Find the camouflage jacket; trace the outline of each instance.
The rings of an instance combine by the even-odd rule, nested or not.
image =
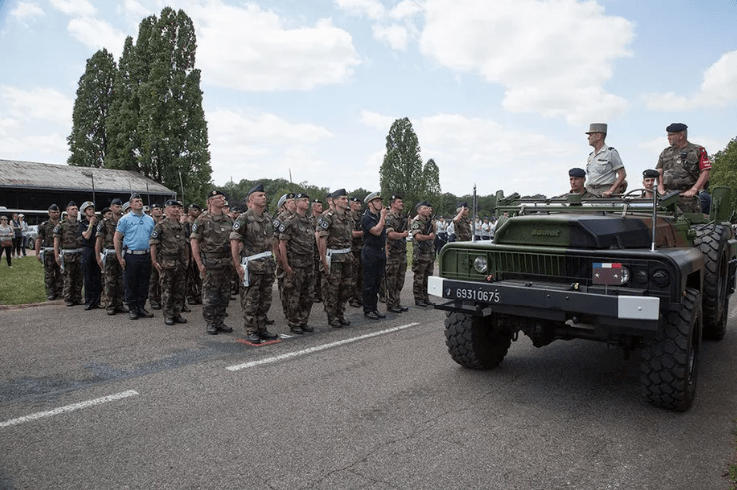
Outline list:
[[[176,266],[176,262],[180,262],[184,267],[188,255],[186,233],[186,227],[176,220],[169,219],[159,220],[154,227],[149,240],[149,246],[156,245],[156,257],[161,266],[165,268]]]
[[[114,236],[116,229],[117,223],[112,220],[113,219],[104,218],[98,223],[97,230],[97,238],[102,240],[102,249],[114,249]]]
[[[206,258],[230,258],[230,242],[229,240],[233,226],[231,218],[225,214],[215,215],[208,212],[204,212],[193,222],[190,238],[198,241],[201,254],[205,255]]]
[[[320,237],[327,237],[327,249],[339,250],[342,249],[350,249],[352,244],[352,232],[355,226],[353,220],[350,216],[350,212],[346,211],[342,215],[332,210],[328,210],[321,215],[318,222],[319,233]],[[352,257],[350,253],[337,254],[332,256],[332,262],[347,262],[352,261]]]
[[[435,228],[429,217],[427,218],[418,217],[418,218],[414,220],[411,226],[411,233],[414,242],[413,253],[413,260],[423,258],[432,258],[434,254],[433,240],[426,240],[420,241],[416,239],[416,234],[428,235],[434,232]]]
[[[268,251],[273,251],[274,235],[274,222],[269,214],[265,212],[260,216],[256,215],[252,208],[240,215],[233,225],[233,229],[230,235],[230,239],[240,241],[243,245],[241,252],[241,257],[244,258]],[[249,261],[248,267],[249,273],[270,274],[274,272],[274,266],[275,262],[273,256],[256,260]]]
[[[470,241],[472,236],[470,220],[466,217],[461,217],[458,222],[454,224],[456,239],[458,241]]]
[[[389,232],[394,232],[401,233],[407,230],[407,217],[400,213],[389,213],[386,218],[386,232],[388,237]],[[406,239],[404,238],[394,240],[387,238],[387,246],[390,257],[401,257],[406,255]]]
[[[678,190],[687,190],[695,184],[699,177],[701,169],[700,162],[705,170],[711,168],[705,148],[689,142],[684,148],[679,148],[669,147],[662,151],[659,157],[656,169],[663,169],[663,183],[667,191]]]
[[[71,222],[68,218],[59,223],[53,230],[54,237],[60,237],[60,249],[77,249],[82,247],[83,240],[82,231],[78,221]]]
[[[292,268],[313,266],[314,262],[314,256],[315,242],[314,229],[308,217],[302,217],[295,213],[279,226],[279,240],[286,240],[287,258],[289,264]]]
[[[352,237],[352,241],[351,246],[352,252],[360,252],[362,248],[364,240],[363,236],[358,237]],[[354,231],[363,231],[361,223],[361,215],[350,210],[350,215],[354,222]]]
[[[58,222],[55,224],[49,220],[44,222],[38,227],[38,231],[37,238],[41,240],[41,247],[49,248],[54,246],[54,231],[55,227],[60,223]]]

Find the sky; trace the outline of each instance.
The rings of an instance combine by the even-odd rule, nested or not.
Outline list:
[[[590,150],[585,135],[590,123],[608,123],[607,145],[617,148],[624,162],[630,189],[641,187],[642,171],[654,167],[667,142],[665,127],[675,121],[689,125],[689,140],[705,146],[710,155],[724,149],[737,132],[737,0],[544,0],[260,0],[251,2],[227,0],[0,0],[0,159],[64,164],[69,156],[68,144],[75,93],[87,59],[104,47],[119,59],[126,36],[137,38],[139,21],[167,6],[185,11],[194,21],[198,44],[196,65],[202,72],[203,104],[208,125],[213,182],[218,186],[230,181],[283,178],[333,188],[377,190],[387,134],[394,120],[408,116],[418,137],[423,161],[433,158],[440,169],[441,191],[459,195],[496,192],[555,195],[568,191],[568,169],[585,166]]]

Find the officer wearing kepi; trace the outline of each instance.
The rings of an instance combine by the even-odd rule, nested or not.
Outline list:
[[[363,273],[362,302],[364,314],[367,318],[377,320],[386,316],[378,312],[378,295],[386,264],[386,231],[385,227],[388,209],[383,206],[381,197],[379,192],[374,192],[365,197],[367,208],[361,218],[361,226],[363,233],[362,261]]]
[[[67,218],[60,222],[54,229],[54,253],[56,261],[63,273],[64,279],[64,285],[63,294],[66,306],[72,306],[82,303],[82,294],[83,276],[81,266],[81,258],[83,237],[78,220],[78,208],[72,200],[67,206]]]
[[[164,321],[168,326],[177,323],[187,323],[186,319],[181,316],[181,308],[184,302],[186,283],[186,271],[188,264],[188,255],[186,229],[180,221],[182,210],[182,204],[175,200],[167,200],[164,211],[166,218],[161,220],[154,226],[149,243],[153,268],[157,269],[160,283]]]
[[[701,208],[698,196],[700,191],[704,189],[710,177],[711,164],[705,147],[691,143],[687,139],[687,126],[682,123],[673,123],[666,128],[667,136],[670,146],[661,152],[656,168],[660,175],[658,186],[658,193],[663,194],[676,190],[680,191],[678,206],[683,213],[701,213]]]
[[[49,220],[42,223],[38,228],[38,232],[35,244],[35,253],[36,257],[44,266],[44,282],[47,296],[47,300],[51,301],[63,295],[64,279],[60,268],[55,259],[54,250],[54,239],[53,230],[59,224],[60,210],[57,204],[53,204],[48,208]]]
[[[104,288],[106,300],[106,311],[109,316],[118,313],[128,313],[129,309],[124,306],[125,291],[123,279],[123,270],[115,254],[114,236],[118,222],[122,215],[122,201],[118,198],[111,200],[110,209],[112,213],[110,218],[105,218],[98,224],[95,250],[99,266],[104,272]]]
[[[229,303],[231,286],[230,282],[233,270],[230,258],[230,244],[229,239],[233,226],[232,220],[223,211],[226,202],[224,194],[218,190],[214,190],[209,193],[207,198],[208,210],[199,215],[193,223],[190,238],[192,253],[202,280],[202,287],[203,317],[205,321],[207,334],[216,335],[220,332],[228,333],[233,331],[231,327],[224,324],[226,310]]]

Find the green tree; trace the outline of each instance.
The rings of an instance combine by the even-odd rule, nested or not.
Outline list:
[[[440,178],[440,172],[438,166],[432,158],[425,163],[423,170],[423,179],[424,183],[425,199],[431,202],[435,206],[439,206],[439,199],[441,192],[441,188],[439,180]]]
[[[108,142],[107,119],[110,111],[113,95],[113,85],[117,69],[113,55],[103,48],[86,61],[85,73],[80,77],[72,115],[73,124],[71,133],[67,138],[71,154],[67,161],[68,165],[101,168],[108,153]]]
[[[386,139],[386,152],[380,170],[380,185],[382,194],[386,196],[393,194],[401,195],[407,209],[425,198],[425,182],[419,142],[409,119],[405,118],[394,120]]]
[[[710,175],[710,187],[717,186],[726,186],[732,188],[731,205],[731,209],[737,209],[737,138],[733,138],[724,149],[716,153],[713,157],[712,169]]]

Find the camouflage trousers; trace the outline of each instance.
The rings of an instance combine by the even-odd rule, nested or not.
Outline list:
[[[385,282],[387,301],[387,308],[395,307],[400,305],[400,298],[401,292],[404,286],[407,264],[406,253],[399,256],[391,255],[387,260],[385,271]]]
[[[434,258],[431,254],[430,256],[421,256],[413,258],[412,271],[414,272],[413,287],[413,293],[415,301],[425,301],[429,300],[429,295],[427,291],[428,277],[432,274],[434,265]]]
[[[680,196],[678,200],[678,207],[681,212],[686,213],[702,213],[699,197],[688,197]]]
[[[322,280],[324,275],[323,272],[320,258],[318,253],[316,251],[314,258],[315,283],[314,292],[314,300],[323,300],[322,289]]]
[[[282,305],[284,315],[287,316],[288,309],[286,303],[283,291],[284,285],[285,272],[281,265],[281,263],[277,260],[276,275],[277,283],[277,287]]]
[[[274,273],[262,274],[250,272],[249,277],[249,287],[241,287],[240,294],[240,300],[247,334],[263,332],[266,331],[266,316],[271,306],[272,300],[272,288],[275,277]]]
[[[152,266],[151,270],[151,274],[149,286],[149,301],[151,305],[157,304],[162,305],[162,287],[160,281],[160,276],[159,272],[156,268]],[[186,278],[186,268],[185,270],[185,280]]]
[[[231,277],[233,270],[232,262],[228,259],[213,259],[206,261],[206,271],[204,280],[202,282],[202,293],[203,317],[207,326],[217,326],[222,325],[225,317],[226,310],[230,300]]]
[[[361,255],[361,249],[352,252],[353,258],[353,283],[349,301],[352,304],[362,304],[363,288],[363,269]]]
[[[44,282],[47,298],[61,297],[63,294],[64,282],[64,278],[59,265],[56,263],[53,251],[44,253]]]
[[[290,328],[307,325],[313,304],[315,280],[314,268],[311,263],[308,267],[297,267],[293,268],[294,273],[291,277],[285,273],[282,294],[282,301],[286,311],[286,318]]]
[[[189,266],[188,266],[186,274],[186,280],[187,284],[186,289],[186,297],[189,302],[198,304],[202,303],[203,299],[202,288],[203,286],[198,267],[194,258],[190,258]]]
[[[70,259],[71,254],[67,254],[65,258],[63,276],[64,280],[63,295],[65,302],[70,303],[76,303],[81,304],[83,301],[82,293],[83,281],[83,273],[81,265],[81,254],[74,254],[76,260],[72,261]]]
[[[345,305],[349,298],[352,290],[353,282],[353,268],[350,254],[345,254],[349,260],[342,262],[332,262],[329,274],[325,274],[325,280],[323,292],[325,296],[325,309],[329,322],[339,318],[344,318]]]
[[[125,288],[123,280],[123,271],[115,254],[108,254],[104,266],[104,288],[106,299],[106,309],[109,310],[122,308],[125,297]]]
[[[185,300],[186,281],[186,267],[179,261],[173,260],[171,261],[161,261],[162,269],[160,273],[158,273],[161,296],[161,303],[164,318],[172,318],[180,316],[181,310]]]

